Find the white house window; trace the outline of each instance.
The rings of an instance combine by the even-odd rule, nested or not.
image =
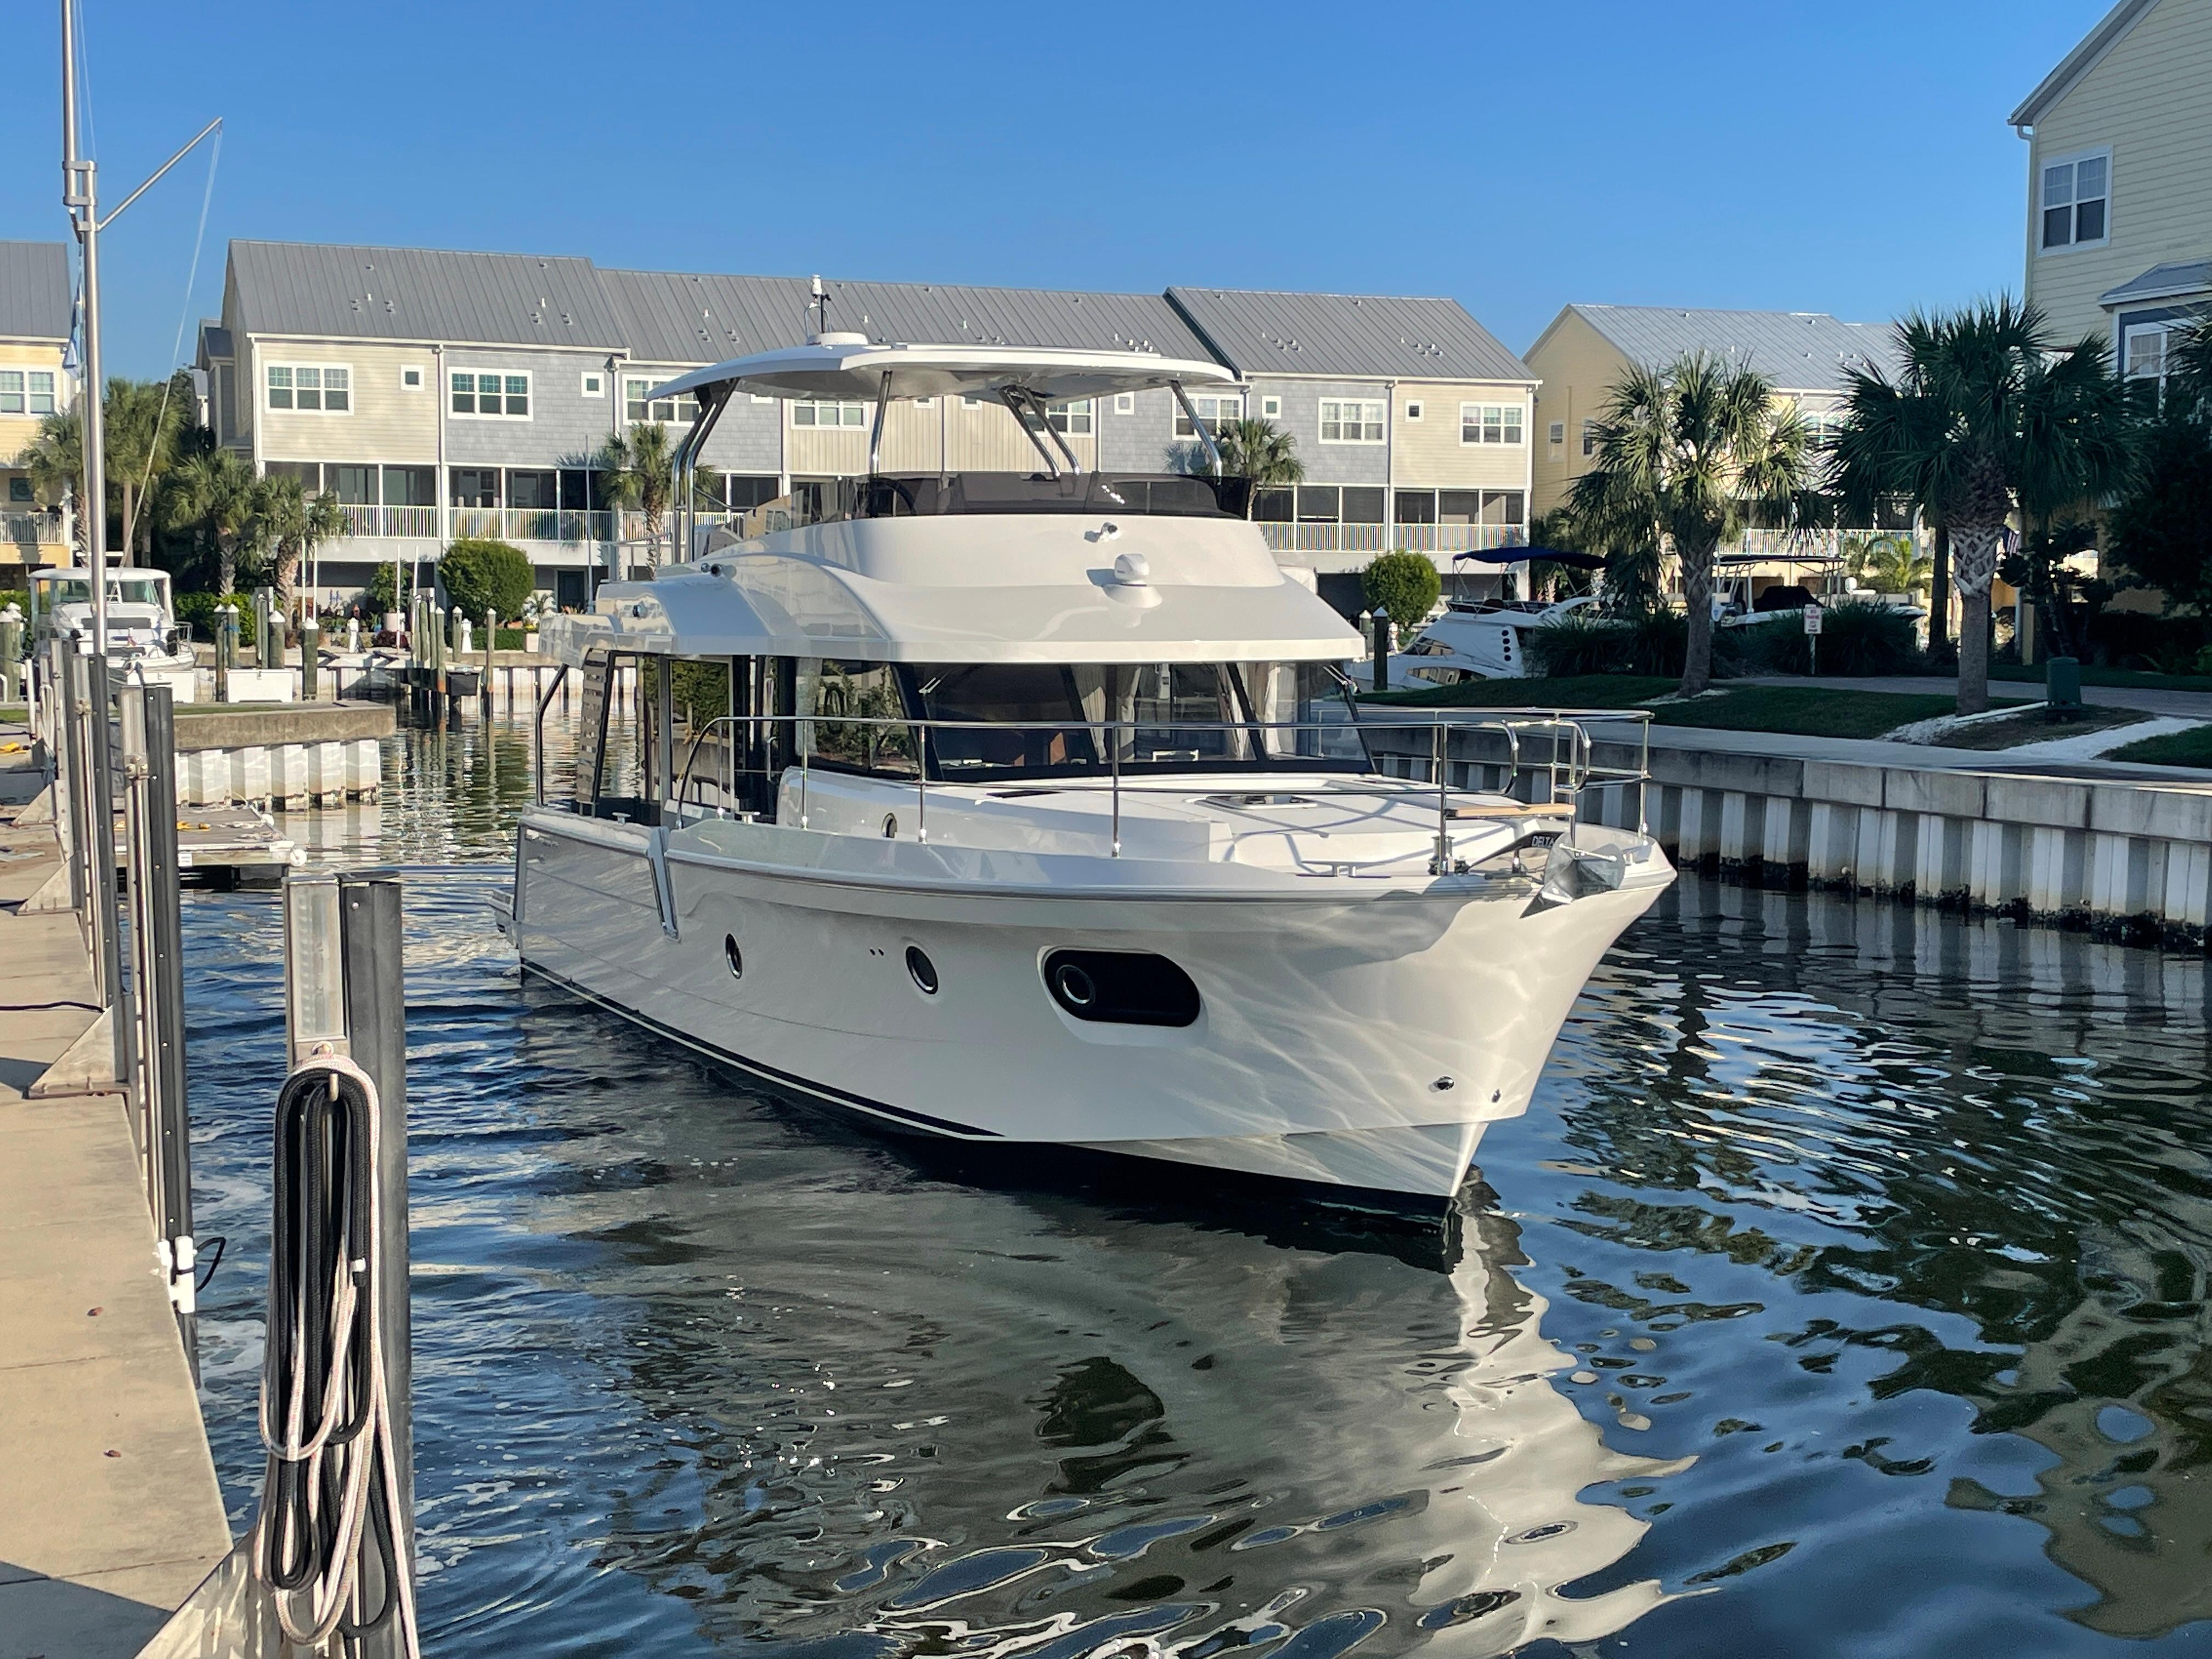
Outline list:
[[[1070,434],[1087,434],[1093,431],[1093,406],[1091,399],[1084,399],[1072,402],[1048,404],[1048,415],[1054,430]]]
[[[1500,405],[1463,404],[1461,407],[1462,443],[1519,445],[1523,441],[1524,408],[1520,405]]]
[[[1216,435],[1243,416],[1243,399],[1242,394],[1195,395],[1189,399],[1199,416]],[[1177,438],[1195,438],[1196,433],[1179,401],[1175,407],[1173,431]]]
[[[794,400],[791,404],[793,426],[805,428],[859,428],[866,424],[866,406],[859,402]]]
[[[1564,445],[1565,439],[1565,423],[1563,420],[1549,422],[1548,432],[1548,443],[1554,447]]]
[[[403,366],[400,372],[400,382],[404,390],[421,390],[424,385],[424,371],[420,366]]]
[[[1384,441],[1385,404],[1379,401],[1322,399],[1320,404],[1320,441],[1326,443],[1381,443]]]
[[[0,369],[0,414],[43,415],[55,412],[55,376],[52,371]]]
[[[1270,396],[1261,398],[1261,413],[1264,419],[1279,419],[1282,414],[1282,398],[1279,396]]]
[[[1419,422],[1424,419],[1425,406],[1422,401],[1413,400],[1407,403],[1405,407],[1405,417],[1408,422]]]
[[[2048,163],[2041,171],[2041,249],[2047,251],[2106,241],[2109,230],[2109,150]]]
[[[1597,453],[1598,441],[1596,422],[1585,420],[1581,425],[1581,453],[1585,458],[1592,458]]]
[[[624,379],[625,418],[631,422],[689,423],[697,420],[699,410],[696,397],[689,394],[671,398],[650,398],[647,396],[659,382],[654,378],[635,377]]]
[[[580,395],[585,398],[596,398],[604,397],[605,383],[604,373],[598,371],[584,371],[580,376]]]
[[[1130,392],[1116,393],[1114,401],[1114,412],[1118,415],[1130,415],[1135,412],[1135,395]]]
[[[347,366],[270,364],[264,372],[268,409],[329,412],[350,412],[350,374]]]
[[[530,419],[531,409],[530,376],[526,374],[496,374],[481,371],[453,371],[449,377],[452,414],[478,418]]]
[[[2128,380],[2163,383],[2166,374],[2168,331],[2164,325],[2128,328],[2124,345],[2124,374]]]

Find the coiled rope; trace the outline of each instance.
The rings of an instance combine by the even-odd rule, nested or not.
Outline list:
[[[418,1659],[419,1639],[410,1571],[400,1561],[403,1509],[379,1327],[380,1258],[377,1093],[371,1078],[349,1059],[325,1055],[297,1067],[281,1090],[275,1118],[276,1175],[260,1431],[270,1456],[252,1546],[255,1572],[270,1589],[283,1634],[295,1645],[315,1649],[337,1632],[351,1644],[396,1619],[406,1656]],[[380,1568],[378,1604],[364,1607],[363,1547],[374,1550]]]

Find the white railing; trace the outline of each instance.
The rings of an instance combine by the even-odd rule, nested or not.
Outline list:
[[[371,504],[343,504],[341,509],[348,522],[349,535],[385,538],[414,538],[436,540],[441,537],[439,510],[432,506],[381,506]]]
[[[456,507],[451,512],[451,534],[454,538],[477,538],[514,542],[535,542],[571,544],[603,542],[609,538],[613,514],[605,511],[538,508],[477,508]]]
[[[0,513],[0,542],[22,546],[58,544],[62,539],[63,520],[42,511],[14,511]]]
[[[1262,521],[1258,526],[1267,546],[1273,551],[1300,553],[1378,553],[1400,550],[1429,553],[1478,550],[1523,544],[1527,539],[1523,526],[1506,525],[1299,523]]]

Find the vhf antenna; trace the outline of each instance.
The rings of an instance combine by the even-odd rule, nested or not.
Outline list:
[[[829,331],[830,298],[817,273],[811,278],[811,307],[817,313],[817,333],[825,334]]]

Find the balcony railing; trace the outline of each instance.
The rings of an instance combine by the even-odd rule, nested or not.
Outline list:
[[[43,511],[11,511],[0,514],[0,542],[22,548],[58,544],[63,538],[64,520]]]
[[[1262,521],[1258,526],[1267,546],[1273,551],[1296,553],[1376,553],[1401,550],[1428,553],[1477,550],[1524,544],[1525,527],[1514,525],[1300,523]]]
[[[441,534],[437,507],[422,506],[382,506],[368,504],[346,504],[341,507],[353,536],[392,538],[414,538],[437,539]]]

